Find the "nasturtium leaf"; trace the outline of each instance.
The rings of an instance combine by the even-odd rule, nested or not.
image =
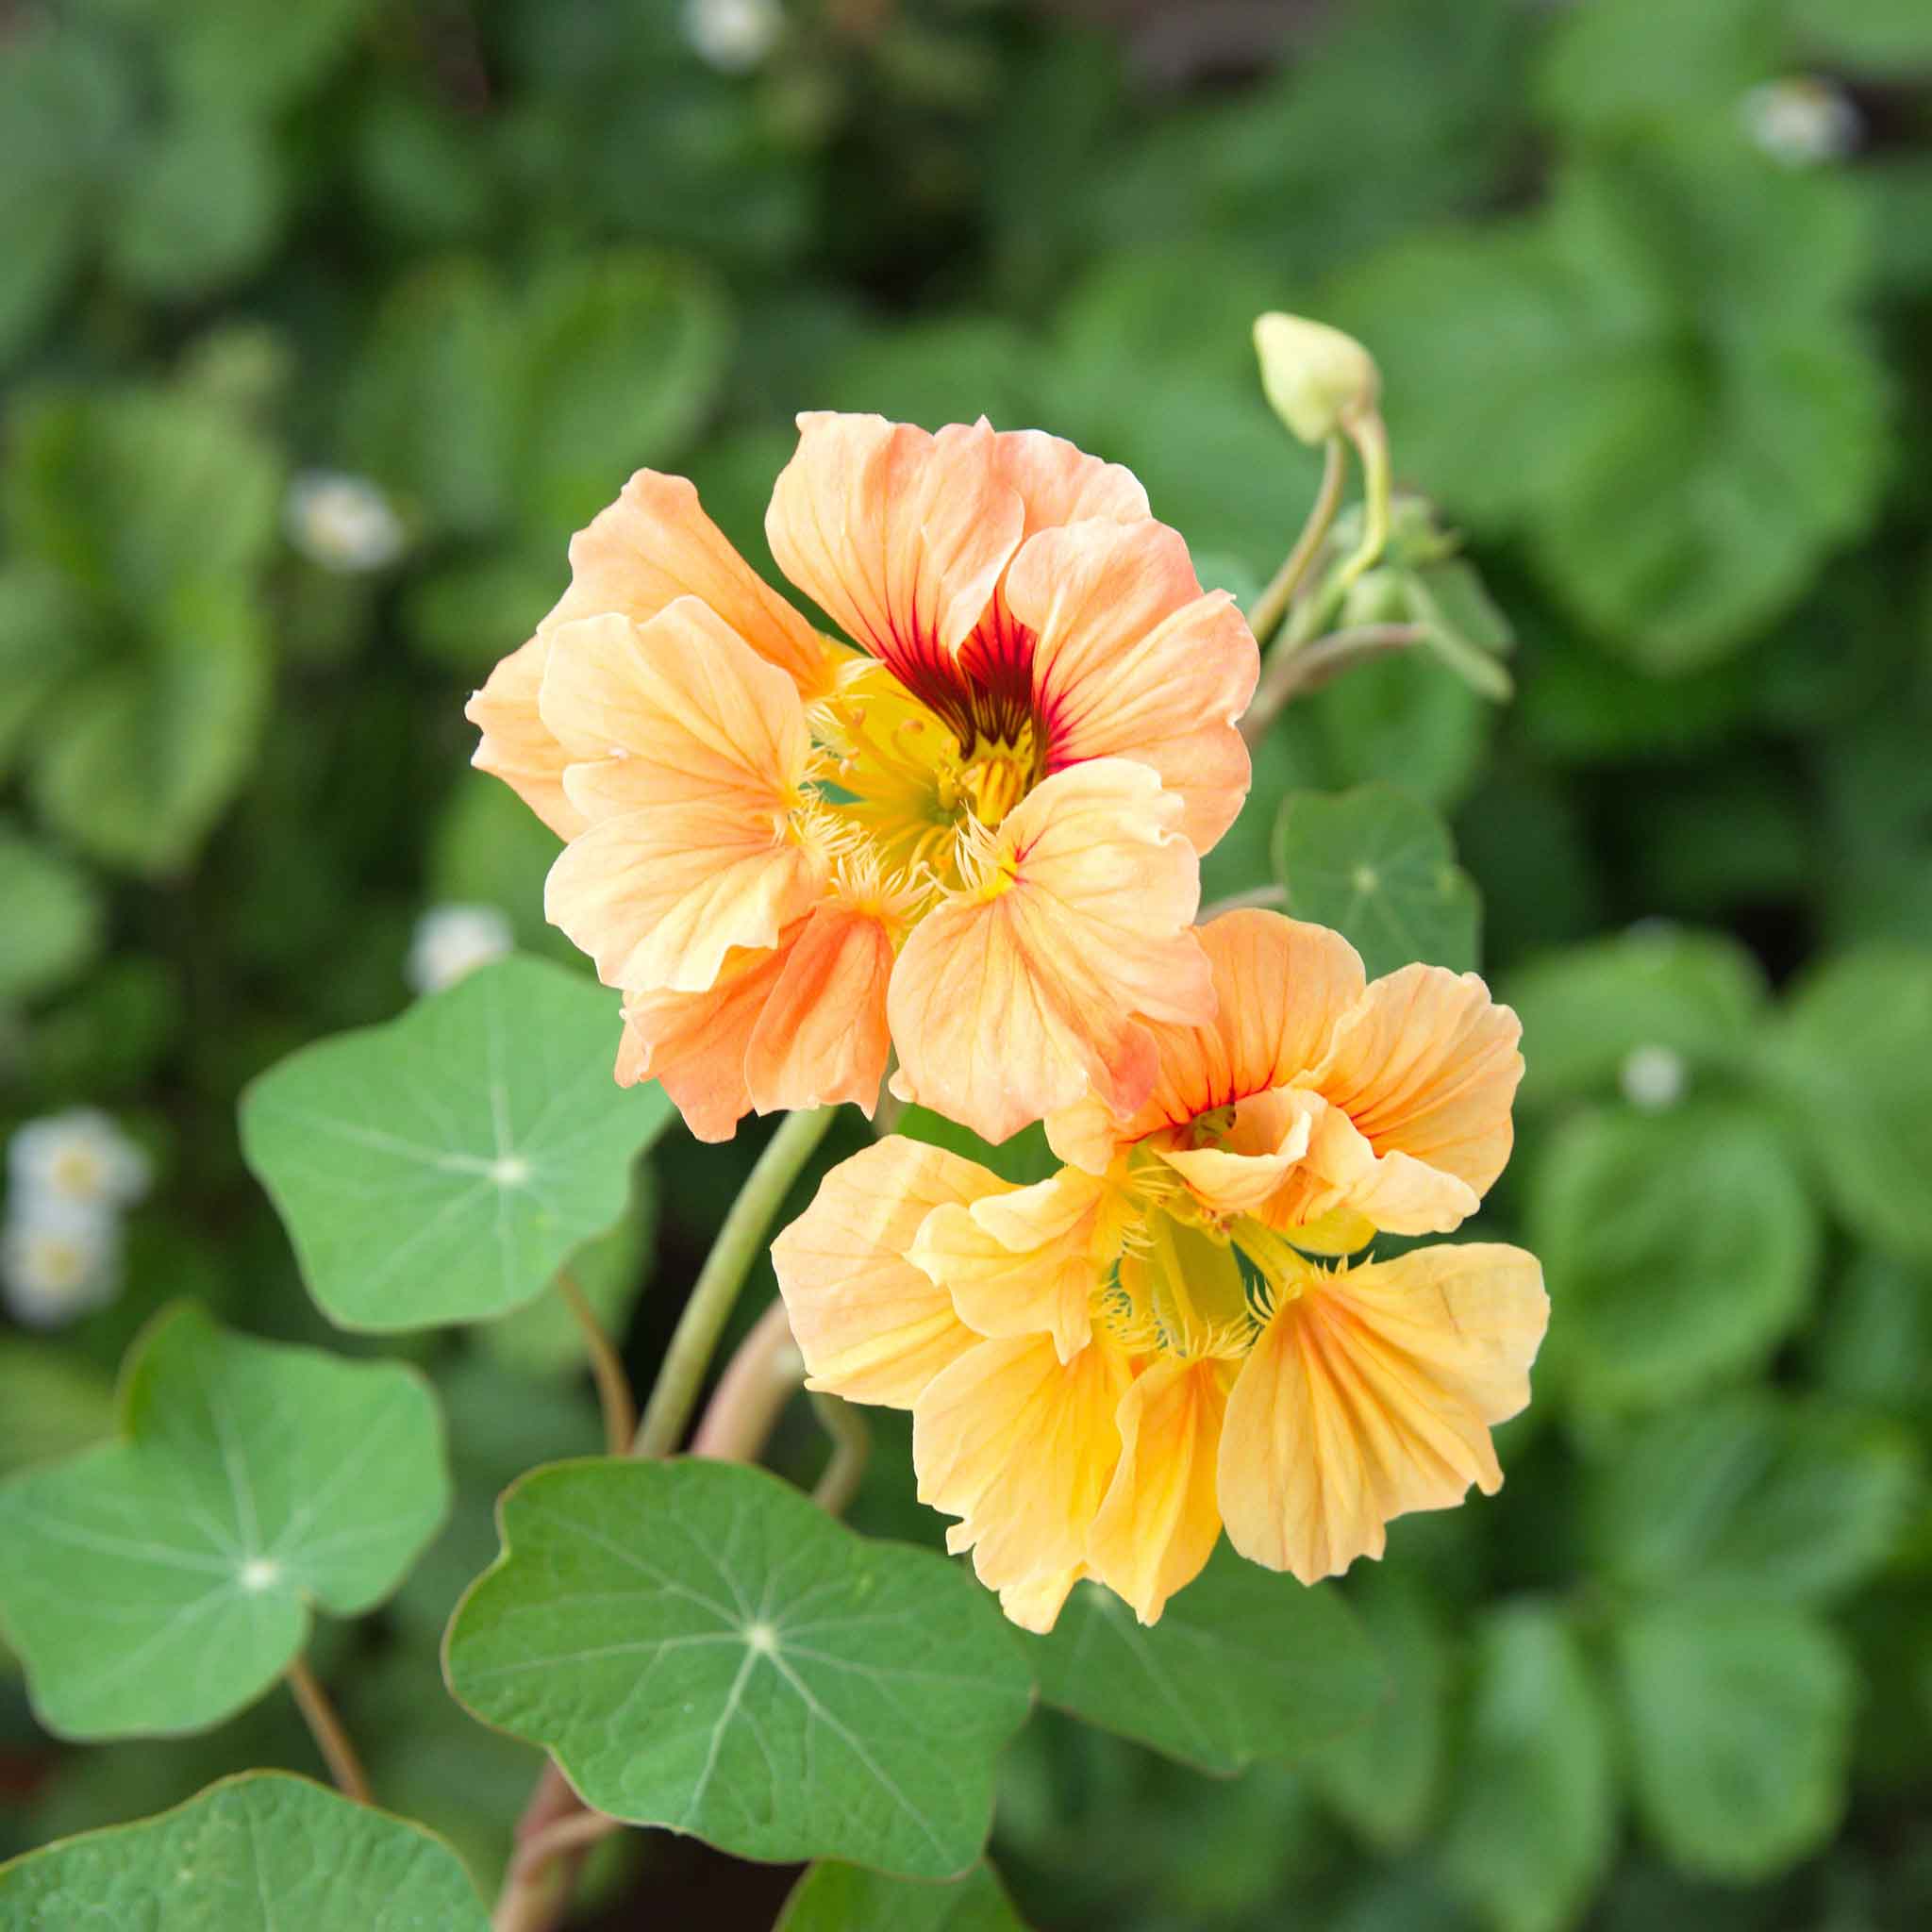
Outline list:
[[[1651,1834],[1674,1861],[1690,1871],[1739,1883],[1769,1878],[1828,1840],[1844,1806],[1856,1683],[1852,1663],[1832,1631],[1802,1610],[1769,1603],[1670,1605],[1644,1612],[1617,1630],[1617,1655],[1637,1806]]]
[[[62,1840],[0,1867],[0,1923],[10,1932],[488,1932],[485,1908],[455,1851],[421,1827],[283,1773],[249,1773],[225,1779],[162,1815]]]
[[[100,641],[101,619],[94,608],[55,571],[24,561],[0,566],[0,775],[5,775],[30,742],[33,727],[47,713],[63,685],[86,665]]]
[[[771,1474],[723,1462],[591,1459],[541,1468],[509,1489],[499,1507],[505,1550],[459,1605],[445,1641],[445,1673],[455,1695],[481,1720],[549,1749],[586,1802],[614,1817],[691,1833],[733,1855],[774,1861],[823,1856],[926,1879],[963,1874],[980,1855],[991,1817],[994,1760],[1031,1704],[1026,1660],[991,1598],[943,1557],[858,1537]]]
[[[0,821],[0,903],[7,914],[0,922],[0,1005],[31,998],[60,985],[85,967],[99,950],[105,921],[98,894],[85,874],[56,852],[11,830]]]
[[[1427,805],[1391,786],[1376,782],[1332,797],[1305,791],[1288,796],[1276,827],[1274,856],[1291,916],[1334,927],[1357,947],[1372,978],[1418,960],[1467,972],[1477,964],[1480,908],[1474,885],[1457,865],[1449,829]]]
[[[1794,1406],[1758,1390],[1660,1413],[1614,1444],[1594,1474],[1590,1517],[1602,1573],[1629,1589],[1656,1593],[1713,1593],[1785,1602],[1829,1596],[1858,1585],[1890,1554],[1916,1495],[1921,1465],[1908,1435],[1848,1412]]]
[[[848,1864],[822,1861],[809,1868],[790,1894],[773,1932],[1024,1932],[1024,1924],[991,1868],[980,1863],[964,1878],[949,1885],[899,1879]]]
[[[1902,79],[1901,69],[1919,75],[1932,69],[1932,19],[1920,0],[1785,0],[1786,18],[1802,43],[1833,62],[1864,73],[1880,81]]]
[[[1505,981],[1500,991],[1523,1020],[1525,1069],[1520,1098],[1525,1106],[1541,1106],[1587,1094],[1613,1092],[1632,1056],[1659,1048],[1674,1058],[1690,1087],[1701,1074],[1735,1071],[1749,1063],[1769,1008],[1763,972],[1750,953],[1726,935],[1668,929],[1636,929],[1537,958]]]
[[[1351,1581],[1351,1594],[1391,1687],[1371,1719],[1308,1756],[1307,1774],[1336,1811],[1370,1844],[1386,1853],[1414,1844],[1426,1827],[1438,1790],[1444,1756],[1450,1666],[1448,1644],[1439,1613],[1423,1589],[1406,1573],[1376,1568]]]
[[[1709,1101],[1654,1115],[1610,1108],[1577,1116],[1554,1135],[1531,1178],[1532,1244],[1543,1262],[1553,1306],[1550,1360],[1584,1402],[1602,1410],[1663,1405],[1761,1363],[1801,1320],[1809,1305],[1820,1247],[1818,1218],[1780,1135],[1758,1115],[1739,1106]]]
[[[1807,1138],[1838,1212],[1859,1234],[1909,1257],[1932,1259],[1932,952],[1876,948],[1840,957],[1811,977],[1795,995],[1774,1038],[1768,1066],[1790,1101],[1792,1124]]]
[[[306,1645],[313,1607],[348,1617],[386,1599],[441,1524],[449,1497],[440,1415],[432,1393],[416,1372],[399,1364],[354,1362],[223,1332],[200,1309],[183,1305],[159,1316],[136,1346],[123,1374],[120,1439],[0,1486],[0,1624],[25,1663],[35,1707],[50,1730],[74,1739],[165,1734],[210,1726],[260,1695]]]
[[[1200,1576],[1170,1601],[1158,1624],[1144,1628],[1123,1600],[1095,1584],[1077,1585],[1051,1635],[1028,1642],[1043,1701],[1203,1770],[1230,1774],[1257,1759],[1291,1760],[1370,1720],[1390,1687],[1373,1648],[1338,1591],[1307,1587],[1243,1560],[1224,1541]]]
[[[1932,1274],[1874,1251],[1859,1256],[1829,1297],[1827,1318],[1817,1324],[1808,1339],[1810,1361],[1819,1385],[1833,1395],[1925,1426],[1932,1441]]]
[[[1616,1794],[1610,1740],[1601,1696],[1570,1629],[1556,1610],[1533,1602],[1494,1609],[1478,1637],[1467,1737],[1456,1760],[1457,1805],[1442,1842],[1443,1868],[1453,1886],[1500,1932],[1553,1932],[1574,1924],[1608,1863],[1614,1833]]]
[[[1052,1177],[1061,1165],[1047,1143],[1043,1127],[1036,1123],[998,1143],[989,1143],[969,1129],[930,1109],[910,1105],[902,1111],[894,1131],[908,1138],[935,1145],[982,1165],[1010,1182],[1024,1186]]]
[[[7,1394],[0,1411],[0,1474],[9,1474],[22,1468],[93,1445],[112,1434],[114,1426],[113,1391],[105,1374],[54,1341],[0,1336],[0,1387]]]
[[[212,107],[204,112],[176,117],[152,139],[138,166],[129,169],[108,236],[108,263],[118,277],[144,294],[165,302],[203,295],[254,268],[274,244],[288,197],[281,157],[267,129],[225,107]]]
[[[659,1087],[619,1088],[611,1075],[617,1022],[611,996],[572,971],[523,957],[495,960],[386,1024],[309,1045],[257,1078],[240,1108],[243,1153],[282,1213],[310,1291],[329,1319],[347,1328],[388,1330],[489,1319],[534,1299],[577,1245],[609,1226],[625,1209],[632,1159],[672,1118]]]

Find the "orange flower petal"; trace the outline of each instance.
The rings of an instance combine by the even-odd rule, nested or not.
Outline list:
[[[1274,1225],[1291,1228],[1341,1212],[1362,1230],[1363,1241],[1374,1229],[1403,1236],[1451,1232],[1480,1207],[1480,1195],[1461,1178],[1394,1148],[1381,1155],[1343,1111],[1305,1090],[1295,1096],[1307,1110],[1310,1127],[1307,1161],[1261,1212]]]
[[[759,657],[715,613],[695,599],[685,597],[641,626],[617,615],[577,620],[552,631],[539,703],[541,717],[568,758],[565,790],[589,822],[650,806],[708,801],[738,803],[746,816],[767,825],[791,807],[810,753],[809,737],[799,694],[787,675]]]
[[[914,1406],[913,1453],[921,1500],[962,1520],[947,1532],[948,1550],[973,1549],[976,1573],[989,1587],[1003,1590],[1047,1573],[1065,1573],[1085,1559],[1087,1538],[1120,1457],[1120,1438],[1114,1416],[1130,1378],[1125,1357],[1101,1338],[1063,1365],[1047,1336],[985,1340],[932,1379]]]
[[[840,905],[825,905],[811,912],[747,1044],[745,1069],[751,1098],[760,1113],[853,1101],[870,1119],[875,1107],[890,1051],[885,995],[894,956],[890,937],[879,921]]]
[[[1083,1563],[1061,1569],[1038,1572],[1021,1581],[1004,1586],[998,1592],[1002,1610],[1014,1624],[1036,1634],[1049,1634],[1074,1585],[1088,1573]]]
[[[1121,1148],[1146,1136],[1287,1084],[1321,1059],[1336,1024],[1360,996],[1367,983],[1359,957],[1341,936],[1326,928],[1251,908],[1226,913],[1198,928],[1198,938],[1210,965],[1216,997],[1212,1020],[1204,1025],[1155,1027],[1159,1062],[1158,1078],[1145,1103],[1123,1118],[1112,1118],[1097,1101],[1089,1101],[1047,1120],[1049,1141],[1060,1158],[1102,1174]],[[1265,1129],[1257,1113],[1250,1122],[1258,1138],[1252,1143],[1234,1134],[1227,1143],[1251,1154],[1264,1151]]]
[[[995,433],[993,458],[996,475],[1021,497],[1024,512],[1024,536],[1087,519],[1098,518],[1125,523],[1145,519],[1151,514],[1145,490],[1129,470],[1084,453],[1070,441],[1037,429]]]
[[[498,662],[484,686],[471,696],[464,715],[482,734],[471,763],[507,782],[551,830],[567,841],[581,831],[588,821],[564,793],[563,775],[569,758],[541,717],[537,701],[548,659],[548,639],[541,633]]]
[[[786,965],[791,942],[802,926],[792,928],[773,950],[732,953],[712,988],[696,993],[649,992],[627,994],[623,1006],[625,1026],[615,1072],[619,1084],[627,1085],[657,1077],[698,1141],[718,1141],[732,1138],[739,1120],[754,1107],[744,1070],[752,1034]]]
[[[1241,1105],[1226,1141],[1219,1146],[1154,1145],[1164,1160],[1179,1173],[1203,1205],[1217,1214],[1260,1213],[1280,1190],[1307,1151],[1311,1126],[1308,1110],[1287,1104],[1287,1096],[1280,1090],[1256,1096]]]
[[[1225,1364],[1168,1357],[1156,1361],[1136,1379],[1122,1400],[1117,1418],[1123,1445],[1121,1460],[1090,1536],[1089,1561],[1094,1574],[1132,1606],[1143,1625],[1157,1622],[1169,1597],[1201,1573],[1222,1531],[1215,1474],[1227,1394]]]
[[[1107,1185],[1074,1170],[1066,1170],[1040,1184],[982,1197],[969,1208],[937,1208],[922,1225],[908,1257],[952,1295],[954,1306],[966,1324],[988,1338],[1049,1333],[1061,1360],[1071,1360],[1091,1339],[1090,1301],[1099,1279],[1102,1209],[1108,1194]]]
[[[635,991],[703,991],[716,981],[731,950],[774,947],[783,929],[809,908],[823,876],[813,857],[769,827],[748,823],[736,806],[694,803],[630,812],[593,824],[559,854],[546,880],[545,916],[593,959],[604,983]]]
[[[808,698],[829,687],[829,667],[824,644],[806,620],[758,576],[700,507],[697,491],[688,480],[642,469],[629,479],[620,496],[571,541],[573,582],[543,625],[546,630],[579,618],[614,613],[642,625],[684,595],[701,600],[763,659],[786,672]]]
[[[893,973],[888,1008],[902,1064],[899,1091],[997,1142],[1041,1115],[1074,1105],[1090,1089],[1115,1111],[1130,1112],[1143,1103],[1158,1071],[1149,1020],[1196,1021],[1211,1011],[1212,986],[1207,960],[1188,925],[1198,899],[1198,860],[1174,828],[1181,807],[1146,766],[1106,758],[1058,774],[1037,787],[1001,824],[991,895],[960,893],[929,913],[909,937]]]
[[[904,1258],[925,1216],[941,1206],[966,1204],[1006,1185],[975,1163],[924,1143],[891,1136],[830,1170],[808,1210],[773,1243],[772,1256],[793,1331],[815,1387],[855,1401],[910,1408],[936,1375],[982,1343],[956,1316],[949,1296]]]
[[[1032,654],[1035,702],[1046,726],[1050,772],[1095,758],[1126,757],[1149,764],[1187,804],[1180,828],[1200,852],[1208,851],[1233,822],[1246,795],[1251,776],[1248,754],[1235,724],[1254,693],[1259,657],[1252,633],[1225,592],[1202,593],[1180,534],[1150,519],[1130,524],[1091,519],[1029,537],[1008,568],[1003,594],[1015,618],[1037,636]]]
[[[1537,1261],[1518,1249],[1495,1244],[1463,1244],[1423,1249],[1395,1260],[1311,1280],[1303,1294],[1279,1307],[1241,1369],[1226,1411],[1218,1468],[1218,1497],[1230,1540],[1243,1556],[1308,1582],[1344,1571],[1357,1557],[1382,1555],[1387,1522],[1407,1511],[1453,1507],[1473,1482],[1491,1494],[1502,1482],[1488,1427],[1519,1410],[1528,1400],[1527,1372],[1546,1325],[1548,1307]]]
[[[886,663],[914,694],[952,722],[963,686],[954,656],[987,609],[1024,525],[1020,496],[996,473],[994,435],[988,425],[953,425],[935,435],[872,415],[801,414],[799,449],[776,480],[765,525],[774,555],[784,573],[859,644]]]
[[[1519,1022],[1509,1008],[1494,1005],[1483,981],[1474,974],[1456,974],[1436,966],[1411,965],[1374,982],[1356,1007],[1340,1020],[1325,1056],[1308,1074],[1305,1083],[1343,1112],[1379,1156],[1396,1152],[1461,1180],[1480,1197],[1506,1165],[1512,1143],[1510,1109],[1522,1072]]]

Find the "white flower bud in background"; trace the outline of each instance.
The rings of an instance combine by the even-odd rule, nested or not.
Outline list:
[[[784,13],[779,0],[686,0],[683,15],[685,36],[700,58],[720,71],[733,75],[750,73],[765,60],[784,31]]]
[[[515,938],[507,915],[493,905],[452,904],[430,908],[418,919],[405,967],[405,976],[411,989],[420,994],[435,993],[458,982],[472,971],[511,951]]]
[[[113,1300],[121,1286],[121,1241],[119,1219],[111,1208],[75,1208],[51,1196],[10,1201],[8,1223],[0,1232],[0,1299],[13,1318],[25,1325],[46,1328],[63,1325]]]
[[[1739,107],[1747,134],[1760,149],[1784,165],[1794,168],[1813,167],[1846,158],[1857,147],[1863,131],[1862,119],[1855,103],[1834,83],[1807,75],[1763,83],[1745,93]]]
[[[27,1122],[12,1134],[8,1148],[9,1211],[14,1218],[34,1213],[44,1204],[55,1203],[74,1211],[114,1212],[137,1203],[147,1191],[152,1174],[146,1154],[105,1112],[84,1107]]]
[[[1645,1111],[1662,1111],[1674,1106],[1682,1099],[1688,1085],[1688,1071],[1681,1056],[1674,1049],[1651,1042],[1635,1047],[1625,1057],[1620,1070],[1620,1087],[1627,1103]]]
[[[406,547],[408,531],[381,489],[365,477],[332,471],[310,470],[299,473],[291,480],[284,506],[285,529],[292,545],[318,566],[341,575],[379,571],[398,559]]]
[[[1373,414],[1379,403],[1380,378],[1374,360],[1357,341],[1328,325],[1281,312],[1268,312],[1256,319],[1254,338],[1264,391],[1274,412],[1299,440],[1310,445],[1320,445],[1352,420]]]

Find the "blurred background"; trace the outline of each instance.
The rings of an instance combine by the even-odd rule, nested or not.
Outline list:
[[[329,1341],[234,1138],[240,1085],[298,1042],[386,1016],[508,943],[570,957],[540,915],[551,841],[506,789],[470,774],[463,699],[560,591],[566,539],[642,463],[687,473],[749,557],[802,407],[1048,427],[1137,471],[1211,582],[1264,581],[1301,519],[1315,474],[1260,401],[1247,325],[1268,307],[1340,322],[1379,355],[1398,473],[1459,530],[1516,637],[1514,701],[1493,705],[1427,653],[1389,658],[1290,708],[1260,750],[1250,813],[1208,863],[1209,898],[1263,884],[1283,796],[1391,778],[1444,812],[1485,903],[1484,969],[1526,1021],[1518,1157],[1474,1232],[1541,1252],[1557,1310],[1532,1412],[1504,1431],[1502,1496],[1395,1525],[1387,1561],[1348,1581],[1397,1685],[1382,1720],[1314,1758],[1221,1782],[1043,1714],[1012,1751],[993,1850],[1030,1923],[1049,1927],[1904,1932],[1932,1911],[1932,7],[1898,0],[0,0],[0,1130],[10,1136],[0,1287],[0,1471],[62,1453],[111,1428],[111,1372],[140,1324],[182,1293],[258,1332]],[[458,1515],[394,1607],[320,1652],[385,1801],[447,1830],[489,1883],[534,1762],[448,1703],[433,1655],[457,1591],[490,1557],[492,1495],[525,1466],[599,1440],[564,1319],[541,1308],[477,1335],[419,1343],[452,1413]],[[205,1739],[79,1751],[36,1731],[16,1668],[0,1655],[0,1853],[161,1807],[244,1764],[316,1765],[277,1700]],[[728,1147],[659,1146],[627,1223],[581,1263],[647,1379],[697,1258],[764,1135],[757,1123]],[[787,1879],[634,1833],[603,1856],[585,1924],[665,1924],[700,1893],[711,1924],[766,1926]],[[856,1523],[931,1542],[889,1416]],[[821,1452],[802,1413],[775,1457],[808,1472]]]

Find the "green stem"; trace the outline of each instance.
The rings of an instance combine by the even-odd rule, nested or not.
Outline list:
[[[679,1320],[632,1447],[632,1454],[648,1458],[670,1454],[683,1438],[713,1354],[749,1271],[764,1246],[767,1229],[788,1191],[833,1122],[836,1108],[790,1114],[768,1144],[727,1215]]]
[[[1391,459],[1386,427],[1379,414],[1373,412],[1350,419],[1344,426],[1362,461],[1364,488],[1364,531],[1360,544],[1337,574],[1337,588],[1343,591],[1377,560],[1386,545],[1391,526],[1392,486]]]
[[[1330,436],[1324,446],[1324,470],[1315,501],[1297,541],[1274,577],[1247,616],[1257,643],[1265,644],[1280,624],[1301,582],[1329,531],[1340,507],[1346,472],[1346,446],[1341,436]]]
[[[813,1391],[810,1399],[821,1426],[832,1441],[832,1455],[813,1492],[813,1499],[828,1515],[841,1516],[858,1493],[872,1450],[871,1429],[859,1408],[828,1392]]]
[[[635,1401],[620,1355],[581,1288],[567,1268],[555,1276],[558,1290],[582,1332],[598,1393],[605,1427],[608,1455],[622,1456],[627,1452],[636,1424]]]

